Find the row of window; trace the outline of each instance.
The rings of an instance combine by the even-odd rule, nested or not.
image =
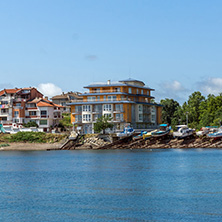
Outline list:
[[[104,104],[102,109],[102,105],[94,105],[93,109],[92,111],[92,107],[91,105],[75,106],[75,112],[92,112],[90,111],[101,112],[102,110],[105,111],[112,111],[112,104]],[[115,107],[115,111],[123,111],[123,104],[116,104]]]
[[[139,92],[139,89],[136,89],[136,94],[144,94],[144,90],[142,88]],[[96,88],[94,89],[93,90],[94,93],[98,93],[103,92],[99,90],[101,89]],[[119,87],[117,88],[116,89],[115,87],[114,92],[120,92],[121,90]],[[132,88],[128,88],[128,93],[132,93]],[[147,90],[147,95],[149,95],[149,90]],[[106,92],[105,90],[104,92]],[[108,92],[110,92],[109,90]]]
[[[92,120],[92,115],[90,114],[84,114],[82,115],[76,115],[75,117],[75,121],[78,122],[84,121],[89,122],[91,122]],[[117,114],[116,113],[115,118],[114,120],[121,121],[123,120],[123,114]],[[101,114],[97,114],[93,116],[93,121],[97,121],[96,120],[102,116]],[[110,114],[104,114],[104,117],[110,118],[113,116]]]

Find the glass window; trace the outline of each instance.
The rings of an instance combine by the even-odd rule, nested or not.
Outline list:
[[[143,94],[143,88],[141,91],[141,94]]]
[[[108,114],[104,114],[104,117],[109,118],[111,118],[111,114],[109,112]]]
[[[40,120],[40,125],[47,125],[47,120]]]
[[[82,110],[82,106],[75,106],[75,112],[81,112]]]
[[[139,114],[139,121],[142,121],[143,119],[143,115],[141,114]]]
[[[91,106],[89,105],[83,105],[83,111],[90,112],[91,112]]]
[[[89,114],[84,114],[83,117],[83,121],[89,121],[87,122],[91,121],[91,115]]]
[[[139,105],[139,111],[142,111],[142,105]]]
[[[112,109],[112,108],[111,104],[105,104],[103,110],[106,111],[111,111]]]
[[[36,116],[36,111],[30,111],[29,114],[31,116]]]
[[[132,88],[128,88],[128,93],[132,93]]]
[[[42,110],[41,113],[41,115],[45,115],[43,116],[47,115],[47,111],[46,110]]]
[[[106,96],[104,96],[104,101],[106,101]]]
[[[14,117],[16,117],[20,114],[19,113],[18,111],[14,111]]]
[[[87,101],[95,101],[96,99],[96,97],[94,96],[89,96],[88,98],[87,96]]]

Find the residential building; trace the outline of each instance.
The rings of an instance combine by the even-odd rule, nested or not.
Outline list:
[[[4,89],[0,91],[0,122],[4,124],[19,123],[24,123],[25,117],[25,111],[26,105],[25,107],[26,102],[33,99],[37,97],[42,99],[43,95],[43,94],[39,92],[36,88],[32,87],[28,87],[30,88],[22,88],[8,89]]]
[[[71,109],[70,111],[70,106],[67,105],[67,104],[72,102],[73,101],[79,101],[79,102],[83,100],[83,98],[81,94],[82,93],[76,92],[71,92],[73,91],[66,93],[63,92],[61,95],[57,95],[51,98],[52,102],[56,104],[60,105],[64,107],[64,112],[70,113]]]
[[[138,129],[143,129],[147,128],[154,127],[161,123],[161,112],[162,106],[158,104],[152,102],[153,96],[151,96],[151,91],[155,90],[145,86],[144,82],[137,80],[132,79],[128,79],[117,82],[111,83],[110,80],[105,83],[96,83],[83,87],[89,90],[87,93],[82,94],[83,98],[83,101],[76,101],[69,104],[71,107],[71,120],[74,125],[81,127],[83,133],[90,133],[94,132],[94,124],[98,118],[102,116],[102,115],[111,117],[114,124],[114,130],[122,130],[125,126],[130,124],[133,128]]]
[[[27,102],[26,106],[26,110],[25,115],[26,113],[25,123],[31,122],[35,122],[40,127],[38,128],[42,128],[44,132],[48,132],[52,127],[58,126],[59,122],[62,118],[62,114],[64,107],[60,105],[54,103],[44,98],[36,98],[32,100]]]
[[[56,126],[62,118],[62,114],[64,107],[60,105],[54,103],[50,101],[45,97],[43,99],[43,94],[39,92],[36,88],[31,87],[27,88],[4,89],[0,91],[0,123],[7,125],[11,125],[14,123],[21,125],[28,122],[32,121],[37,123],[39,127],[43,129],[43,131],[49,131],[50,128]]]

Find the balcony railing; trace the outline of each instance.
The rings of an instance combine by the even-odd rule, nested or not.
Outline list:
[[[61,118],[60,114],[59,116],[55,116],[54,114],[54,119],[60,119]]]

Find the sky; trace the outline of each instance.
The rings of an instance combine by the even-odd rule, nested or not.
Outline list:
[[[8,0],[0,2],[0,88],[28,87],[33,86],[49,96],[53,96],[62,92],[75,91],[83,92],[88,91],[82,87],[94,82],[116,81],[129,78],[141,80],[148,86],[156,90],[153,93],[157,101],[167,98],[174,99],[181,103],[187,100],[190,94],[195,91],[199,91],[206,96],[211,93],[217,95],[222,91],[222,10],[222,0],[186,0],[182,1],[174,0],[47,0]]]

